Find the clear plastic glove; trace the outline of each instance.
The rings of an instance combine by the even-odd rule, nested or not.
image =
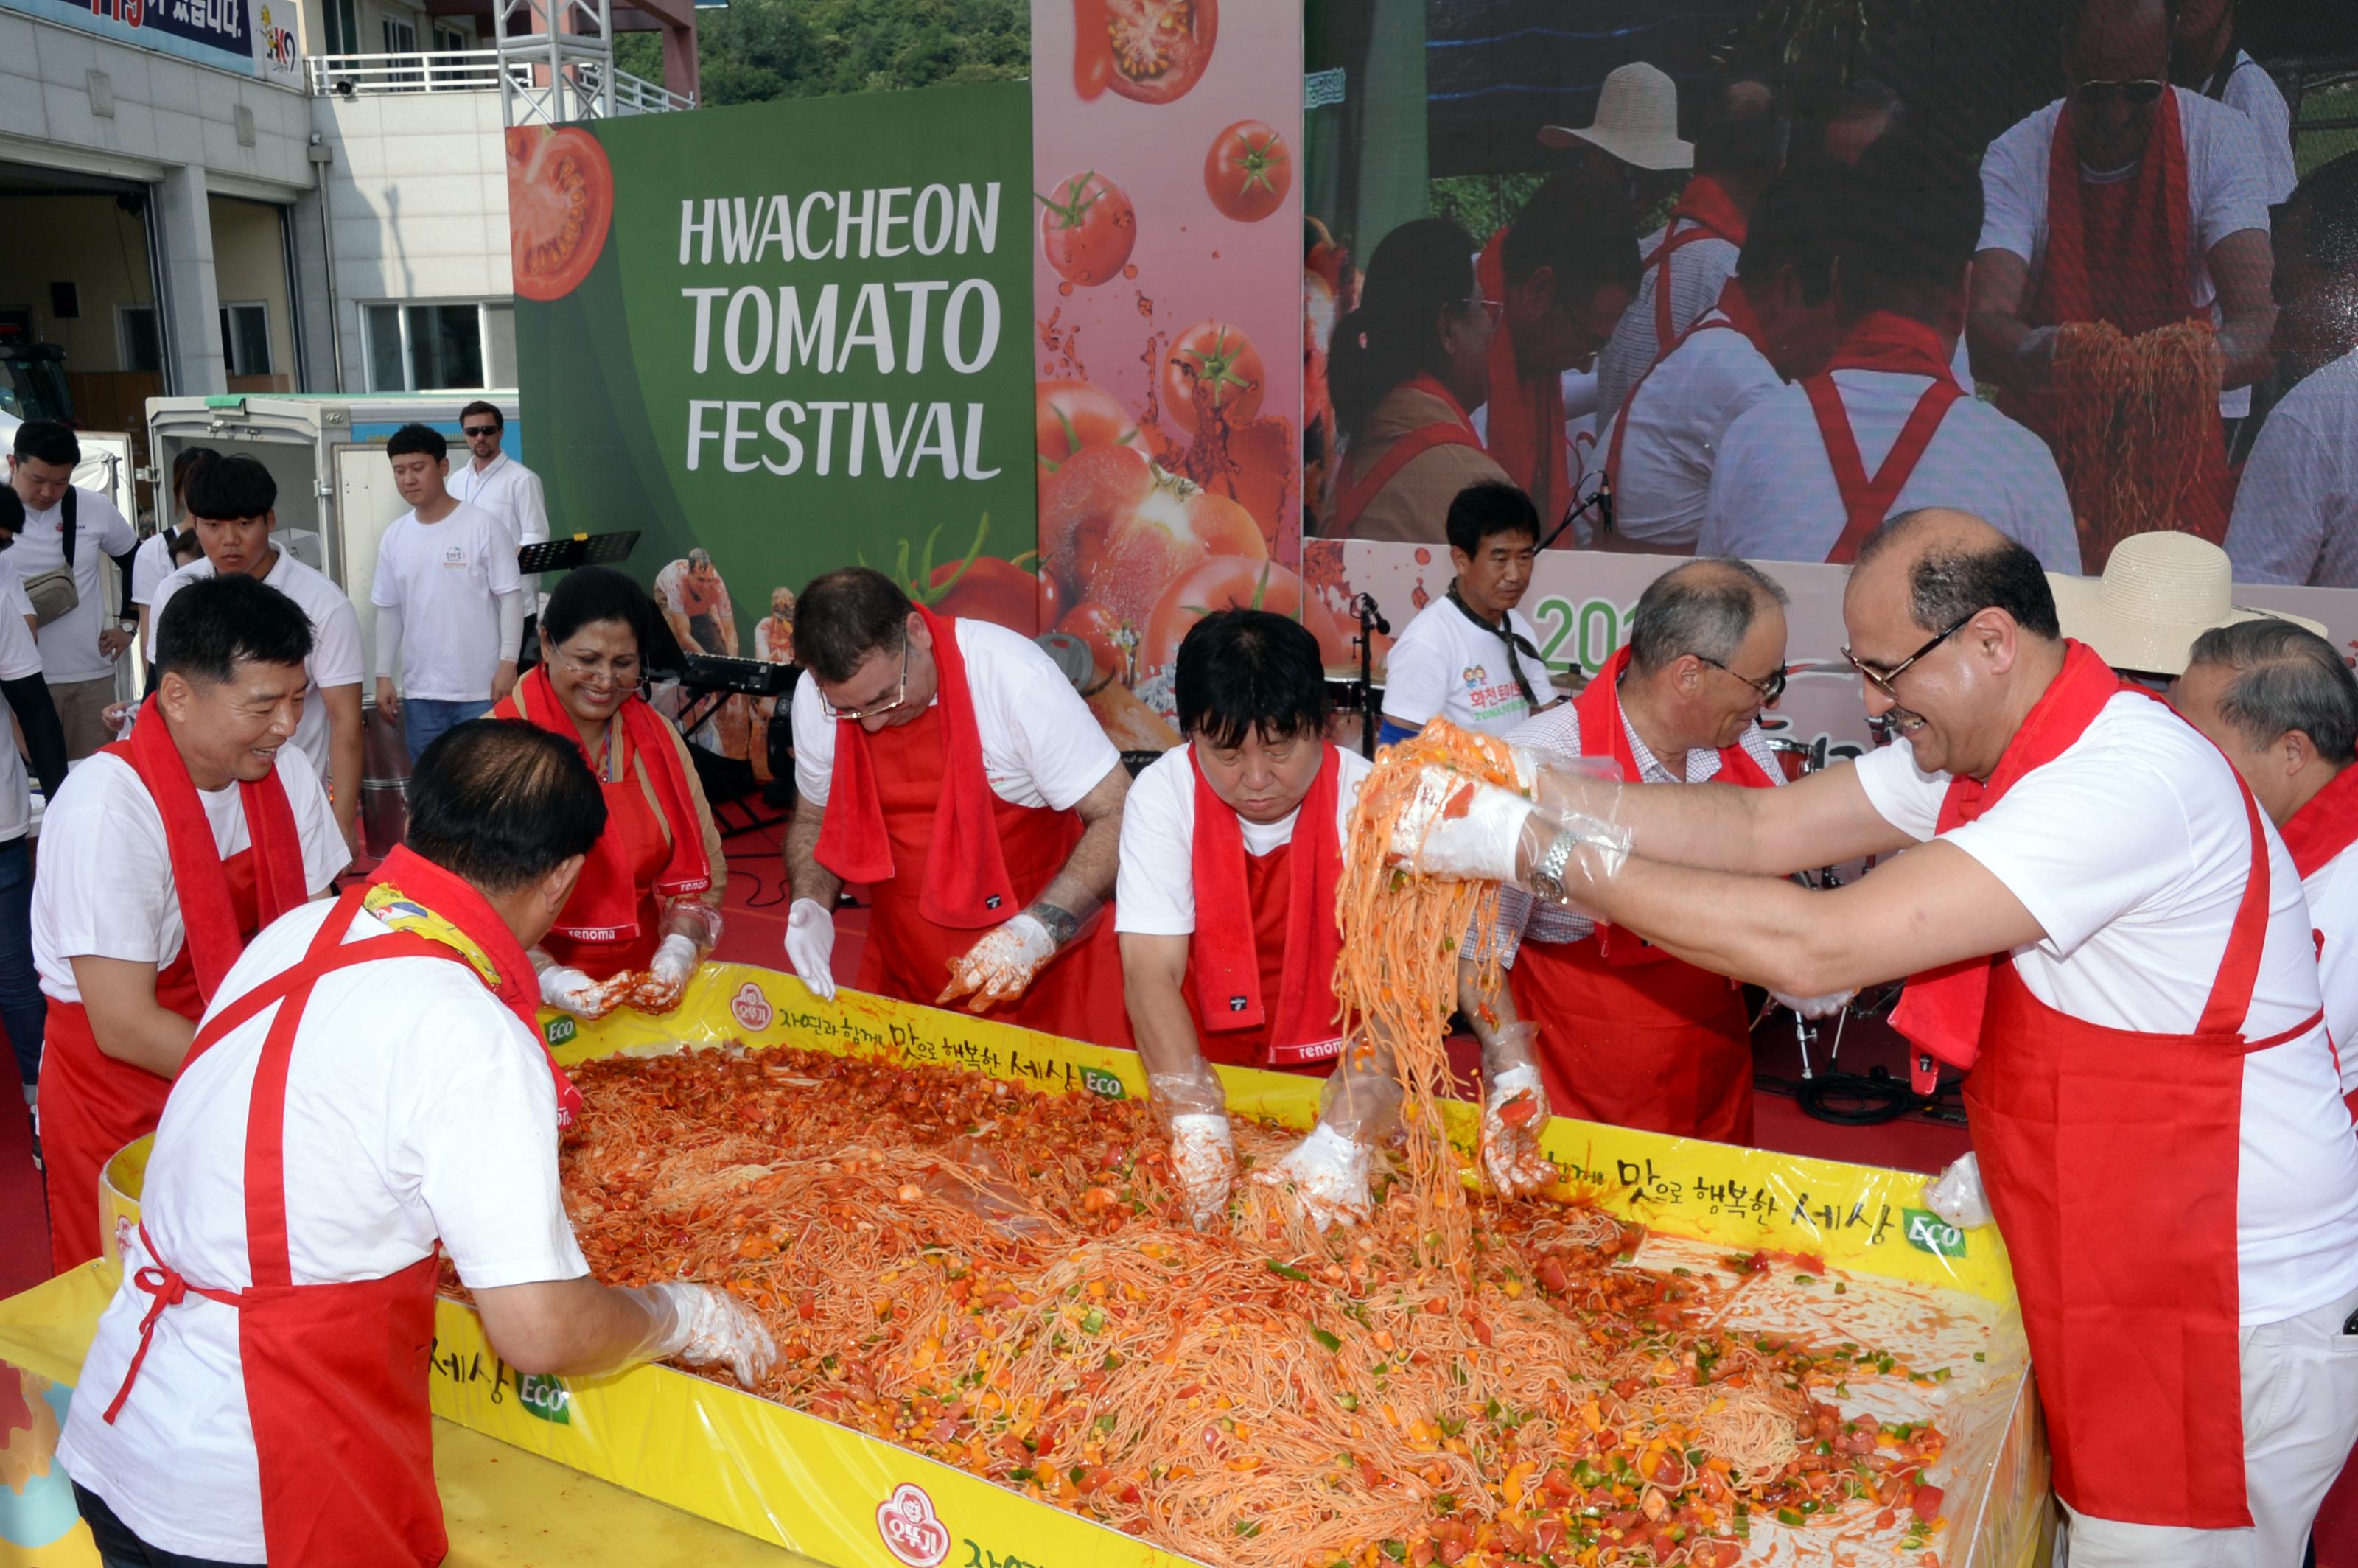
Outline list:
[[[1480,1133],[1480,1152],[1484,1171],[1494,1191],[1501,1197],[1530,1196],[1554,1184],[1559,1174],[1555,1166],[1539,1152],[1539,1137],[1552,1111],[1537,1066],[1520,1063],[1487,1076]],[[1529,1023],[1509,1028],[1534,1031]]]
[[[594,981],[583,972],[567,966],[553,964],[538,972],[542,1003],[590,1022],[605,1017],[621,1000],[621,989],[609,981]],[[629,975],[620,977],[627,982]]]
[[[1188,1206],[1192,1222],[1199,1232],[1212,1228],[1226,1212],[1237,1168],[1232,1132],[1227,1116],[1221,1113],[1184,1112],[1171,1117],[1171,1150],[1174,1170]]]
[[[835,932],[830,912],[815,900],[796,899],[791,906],[784,940],[784,951],[792,969],[813,993],[823,1000],[832,1000],[837,993],[831,968]]]
[[[1254,1182],[1286,1191],[1321,1232],[1336,1224],[1362,1224],[1373,1210],[1369,1188],[1370,1154],[1367,1148],[1323,1121],[1274,1166],[1254,1173]]]
[[[1508,881],[1515,879],[1517,849],[1524,825],[1535,808],[1519,794],[1436,763],[1421,768],[1414,795],[1397,819],[1389,849],[1391,860],[1422,875],[1458,880]]]
[[[2046,325],[2030,330],[2018,341],[2015,354],[2017,362],[2027,371],[2041,381],[2051,373],[2055,351],[2060,336],[2060,327],[2053,325]]]
[[[1947,1222],[1963,1229],[1989,1225],[1994,1218],[1974,1152],[1970,1152],[1950,1164],[1939,1177],[1927,1183],[1923,1190],[1925,1205]]]
[[[949,963],[950,981],[936,999],[936,1006],[970,995],[968,1009],[978,1015],[995,1004],[1021,997],[1038,972],[1057,952],[1056,940],[1038,919],[1022,913],[985,935],[968,952]]]
[[[694,897],[683,897],[670,901],[661,910],[660,924],[664,926],[692,925],[696,929],[687,933],[699,951],[708,952],[718,946],[723,928],[721,912]]]
[[[653,956],[648,968],[646,983],[637,989],[633,1000],[637,1010],[652,1014],[668,1013],[678,1006],[686,984],[698,966],[698,949],[694,938],[676,933],[665,935]]]
[[[777,1353],[773,1336],[752,1312],[722,1291],[690,1281],[666,1281],[622,1291],[647,1314],[650,1326],[637,1347],[623,1359],[622,1365],[676,1357],[694,1365],[726,1365],[739,1382],[750,1389],[773,1366]]]
[[[1768,993],[1771,1000],[1779,1006],[1793,1011],[1804,1020],[1822,1020],[1840,1012],[1857,996],[1855,989],[1812,997],[1796,997],[1771,989]]]

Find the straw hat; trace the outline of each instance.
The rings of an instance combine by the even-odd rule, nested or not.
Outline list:
[[[1584,128],[1545,124],[1539,133],[1540,141],[1552,147],[1569,147],[1580,141],[1593,145],[1628,164],[1651,170],[1689,169],[1693,164],[1693,144],[1677,137],[1678,92],[1672,78],[1650,64],[1639,62],[1617,68],[1604,80],[1593,124]]]
[[[2048,573],[2064,634],[2088,643],[2110,666],[2178,676],[2187,669],[2193,643],[2206,630],[2247,621],[2278,617],[2324,635],[2325,626],[2308,619],[2234,605],[2231,560],[2222,547],[2183,532],[2155,532],[2128,536],[2115,548],[2100,579]]]

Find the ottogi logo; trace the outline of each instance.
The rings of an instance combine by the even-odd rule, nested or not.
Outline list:
[[[560,1015],[547,1021],[543,1027],[544,1036],[548,1045],[553,1048],[571,1042],[578,1034],[578,1025],[571,1016]]]
[[[569,1394],[561,1379],[553,1376],[525,1374],[518,1372],[518,1398],[525,1411],[539,1419],[557,1424],[570,1424]]]
[[[1967,1251],[1967,1242],[1963,1232],[1931,1211],[1909,1208],[1904,1211],[1906,1239],[1917,1249],[1945,1258],[1963,1258]]]
[[[732,1014],[747,1030],[757,1032],[767,1028],[773,1021],[773,1011],[765,995],[754,982],[747,981],[733,997],[730,1004]]]
[[[1092,1067],[1083,1067],[1081,1075],[1084,1087],[1087,1091],[1103,1098],[1120,1100],[1127,1097],[1121,1079],[1114,1074]]]
[[[890,1498],[879,1505],[875,1513],[881,1538],[894,1558],[910,1568],[938,1568],[950,1552],[950,1532],[935,1516],[933,1503],[925,1490],[914,1483],[899,1484]]]

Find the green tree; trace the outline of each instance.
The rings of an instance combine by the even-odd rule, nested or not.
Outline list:
[[[807,96],[1026,78],[1029,74],[1029,9],[1025,0],[734,0],[727,8],[705,11],[699,17],[699,60],[703,103],[714,105]],[[631,35],[618,40],[617,58],[622,69],[653,79],[661,77],[660,46],[651,35]]]

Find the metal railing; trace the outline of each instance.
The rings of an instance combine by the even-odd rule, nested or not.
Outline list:
[[[315,56],[305,57],[307,88],[315,96],[345,96],[443,92],[492,92],[502,88],[501,52],[496,49]],[[623,70],[611,70],[613,113],[624,114],[682,111],[695,107],[694,100]],[[602,100],[606,66],[600,60],[579,60],[563,67],[584,94]],[[512,59],[507,70],[511,91],[527,94],[546,91],[536,83],[534,66]]]

